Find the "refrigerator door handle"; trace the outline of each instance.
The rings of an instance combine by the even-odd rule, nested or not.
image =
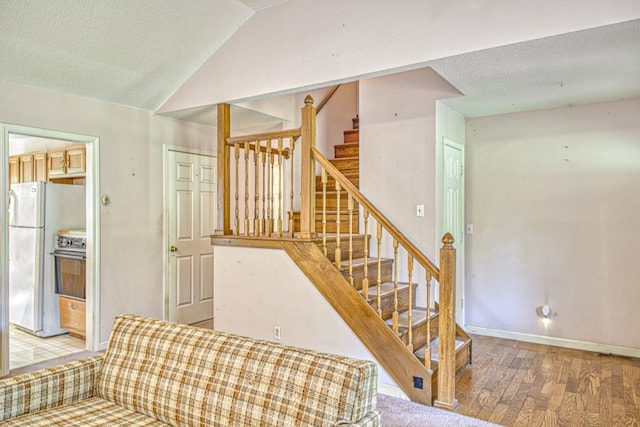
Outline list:
[[[14,224],[13,220],[15,211],[15,206],[16,200],[15,191],[12,189],[9,190],[8,207],[8,221],[9,225],[13,225]]]

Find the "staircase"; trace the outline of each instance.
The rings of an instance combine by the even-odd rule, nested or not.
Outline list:
[[[344,143],[334,145],[334,159],[330,161],[355,187],[359,189],[359,129],[344,131]],[[324,219],[326,224],[326,233],[337,233],[336,221],[338,214],[336,182],[331,177],[327,175],[326,192],[326,215]],[[349,215],[347,193],[342,191],[340,199],[340,233],[349,233]],[[323,191],[322,176],[315,177],[316,182],[315,207],[317,212],[323,212]],[[353,205],[354,212],[352,222],[352,232],[357,234],[359,216],[357,203]],[[316,215],[316,232],[323,232],[323,219],[321,215]],[[300,230],[300,212],[294,212],[294,224],[295,230]]]
[[[385,258],[380,259],[380,276],[378,277],[378,258],[365,257],[364,235],[354,234],[352,238],[351,271],[349,273],[349,261],[343,259],[349,250],[349,244],[345,235],[340,241],[342,258],[340,264],[339,271],[367,302],[372,309],[378,313],[389,327],[394,330],[394,312],[397,320],[397,336],[405,345],[409,345],[409,306],[410,300],[412,321],[411,341],[414,355],[424,364],[425,354],[430,353],[433,373],[432,380],[433,390],[437,390],[438,340],[438,305],[429,310],[415,306],[417,284],[397,283],[397,292],[394,293],[393,270],[393,259]],[[334,159],[328,161],[333,165],[355,186],[359,189],[359,129],[344,131],[344,144],[334,145]],[[471,363],[471,339],[461,328],[457,328],[456,344],[456,375]],[[326,233],[336,233],[335,180],[327,176],[326,201],[335,200],[327,204]],[[322,220],[321,216],[323,199],[322,176],[316,176],[316,231],[322,232]],[[349,213],[347,209],[347,193],[341,192],[340,226],[341,234],[349,233]],[[327,258],[335,264],[336,237],[329,237],[327,241]],[[357,205],[355,205],[352,224],[352,233],[358,233]],[[370,284],[365,298],[362,283],[366,276]],[[366,246],[370,248],[370,236],[366,236],[368,242]],[[378,308],[378,292],[380,292],[380,305]],[[367,274],[365,274],[365,262],[367,266]],[[322,250],[322,243],[317,244]],[[397,295],[397,311],[395,300]],[[427,315],[431,321],[427,323]],[[428,345],[431,352],[426,351]],[[430,330],[426,331],[429,324]]]
[[[453,237],[448,233],[443,237],[437,266],[389,219],[359,191],[359,130],[344,131],[344,143],[334,146],[335,159],[329,161],[315,147],[315,110],[312,97],[307,97],[302,112],[301,128],[229,138],[228,108],[219,105],[219,152],[223,154],[219,170],[221,174],[219,189],[222,196],[222,227],[211,239],[212,245],[260,247],[284,250],[349,326],[389,375],[411,400],[455,410],[455,376],[471,363],[471,339],[455,321],[455,253]],[[294,200],[294,191],[283,197],[282,186],[272,189],[269,184],[285,182],[281,167],[276,178],[272,165],[290,162],[294,147],[300,154],[300,174],[296,178],[292,171],[287,188],[300,188],[299,200]],[[283,205],[277,210],[269,208],[275,201]],[[276,228],[258,225],[278,223]],[[230,174],[233,164],[235,172],[234,177]],[[294,212],[295,205],[301,213]]]

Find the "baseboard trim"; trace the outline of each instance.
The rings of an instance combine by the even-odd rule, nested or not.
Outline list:
[[[465,325],[465,330],[469,333],[486,336],[509,339],[540,344],[550,345],[568,348],[607,354],[636,358],[640,358],[640,349],[636,348],[595,343],[576,340],[515,332],[468,325]]]
[[[108,341],[103,341],[99,343],[99,347],[98,351],[102,351],[106,350],[108,343]]]
[[[406,400],[409,400],[405,393],[397,385],[393,385],[382,383],[378,383],[378,392],[385,395]]]

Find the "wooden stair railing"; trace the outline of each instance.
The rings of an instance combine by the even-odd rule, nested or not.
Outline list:
[[[456,352],[456,334],[462,332],[455,322],[455,252],[452,235],[443,236],[439,269],[343,175],[315,148],[316,114],[312,98],[308,96],[302,109],[302,126],[297,129],[234,137],[229,136],[229,108],[218,106],[218,144],[219,190],[222,216],[216,235],[269,239],[286,237],[289,241],[318,242],[323,255],[331,259],[338,275],[342,274],[353,289],[372,306],[378,325],[389,324],[390,330],[404,345],[411,359],[406,359],[407,367],[398,367],[396,362],[388,364],[379,359],[381,364],[409,397],[424,404],[431,404],[431,387],[407,379],[406,368],[420,362],[425,370],[415,377],[430,378],[433,371],[431,342],[437,332],[437,385],[435,405],[452,410],[458,405],[455,398]],[[348,213],[349,233],[330,235],[327,231],[327,208],[329,204],[340,213],[342,203]],[[320,184],[322,188],[322,210],[316,213],[316,162],[320,167]],[[363,246],[364,257],[356,275],[353,249],[356,244]],[[381,294],[384,287],[393,289],[393,302],[390,309],[384,305]],[[362,221],[363,234],[354,234],[352,225],[358,212]],[[414,298],[416,286],[424,292],[424,309],[418,306]],[[402,312],[398,309],[401,292],[408,297],[407,310]],[[312,253],[308,246],[289,246],[289,252]],[[299,232],[294,233],[294,209],[300,212]],[[321,237],[316,231],[316,214],[322,217]],[[335,189],[329,198],[327,188],[330,177]],[[439,304],[435,302],[435,282],[439,283]],[[369,349],[377,357],[385,357],[379,349]],[[336,215],[336,230],[340,230],[341,215]],[[300,267],[312,270],[305,262],[299,262]],[[368,244],[371,237],[375,244]]]
[[[439,332],[438,351],[439,355],[437,399],[434,404],[440,407],[452,409],[458,405],[455,396],[456,355],[455,345],[456,337],[455,306],[455,278],[456,260],[453,237],[448,232],[442,239],[443,246],[440,252],[440,269],[436,266],[345,177],[317,149],[312,148],[313,159],[320,164],[323,187],[323,194],[326,190],[326,175],[331,176],[335,182],[336,191],[339,204],[341,190],[347,192],[347,202],[350,207],[355,203],[359,204],[363,212],[364,224],[363,235],[368,236],[371,219],[375,221],[376,259],[375,265],[377,269],[373,276],[377,279],[376,285],[380,290],[381,282],[381,271],[383,255],[384,232],[388,233],[387,243],[391,242],[394,265],[393,281],[394,297],[394,309],[392,319],[393,332],[399,332],[397,304],[398,299],[399,271],[397,265],[399,258],[399,248],[404,249],[406,258],[406,281],[410,286],[419,278],[415,267],[416,263],[423,269],[426,300],[425,305],[428,313],[435,304],[431,296],[433,280],[439,282]],[[407,348],[412,352],[416,351],[413,340],[413,313],[414,303],[411,299],[414,294],[410,290],[407,317]],[[424,361],[426,369],[431,370],[431,351],[430,346],[431,316],[426,315],[426,346],[424,350]],[[335,266],[340,267],[343,261],[340,245],[340,234],[336,234]],[[362,292],[364,299],[368,298],[369,277],[366,272],[362,282]],[[377,313],[382,318],[381,292],[377,291]],[[326,223],[323,219],[323,250],[326,254],[326,233],[324,229]],[[348,247],[351,254],[353,234],[348,232]],[[352,259],[349,255],[346,260],[349,273],[352,269]],[[324,193],[322,200],[327,200]]]

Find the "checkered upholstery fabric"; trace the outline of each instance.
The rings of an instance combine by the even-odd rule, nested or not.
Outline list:
[[[82,401],[21,416],[0,423],[1,426],[39,427],[62,426],[69,427],[73,426],[82,427],[93,426],[116,427],[143,427],[166,426],[166,424],[140,413],[122,407],[114,403],[101,398],[93,397]]]
[[[102,364],[103,356],[99,355],[80,361],[76,361],[55,367],[6,379],[0,381],[0,421],[26,414],[83,400],[93,396],[98,372]]]
[[[380,415],[376,410],[377,386],[377,365],[369,361],[362,361],[283,346],[272,343],[125,314],[116,318],[96,390],[97,395],[125,408],[141,413],[174,426],[331,426],[335,425],[376,426],[380,424]]]

